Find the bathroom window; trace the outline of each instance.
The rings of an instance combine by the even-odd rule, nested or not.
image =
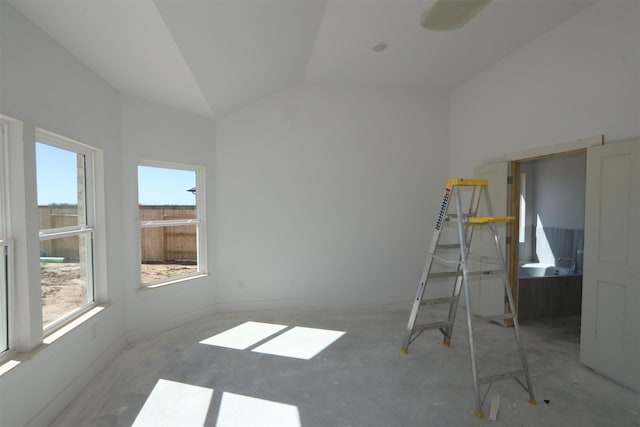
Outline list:
[[[527,209],[526,200],[526,173],[522,172],[520,175],[520,197],[519,220],[519,243],[526,243],[526,218],[527,214],[526,207]]]
[[[144,287],[151,288],[201,276],[206,273],[206,240],[204,236],[204,169],[200,167],[159,162],[143,162],[138,167],[138,196],[141,282]]]
[[[45,332],[54,330],[79,314],[94,303],[94,240],[95,234],[94,191],[94,150],[88,146],[42,131],[36,131],[36,159],[37,193],[40,227],[40,263],[43,327]]]

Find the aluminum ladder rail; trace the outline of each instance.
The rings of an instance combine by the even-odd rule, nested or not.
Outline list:
[[[477,417],[483,418],[482,406],[492,384],[497,381],[513,378],[529,393],[529,403],[536,405],[534,393],[524,348],[521,339],[516,310],[496,224],[512,221],[515,217],[494,217],[488,190],[488,179],[447,179],[443,197],[425,264],[420,279],[402,344],[401,351],[406,354],[411,343],[425,330],[438,329],[443,335],[443,345],[450,346],[459,301],[462,291],[465,299],[469,347],[474,388],[475,413]],[[485,377],[479,377],[473,329],[473,319],[497,321],[510,319],[513,323],[514,335],[520,358],[522,369],[502,373]],[[473,315],[470,298],[470,277],[488,274],[502,278],[508,303],[509,312],[483,317]],[[498,263],[498,270],[469,271],[468,264],[471,243],[475,227],[486,227],[491,235],[495,250],[495,258],[491,258]],[[451,297],[427,299],[423,297],[430,279],[439,279],[453,276],[455,280]],[[448,317],[445,321],[416,324],[420,307],[449,303]],[[444,221],[456,221],[458,242],[451,244],[439,244]],[[469,207],[466,212],[462,211],[461,189],[468,189],[472,190]],[[457,248],[459,252],[456,259],[444,257],[438,253]],[[443,272],[432,272],[434,264],[447,265],[456,269]],[[488,216],[477,216],[481,199],[483,199]],[[450,202],[454,198],[455,212],[449,214]],[[483,384],[489,384],[483,396],[481,390]],[[524,376],[525,384],[518,378]]]

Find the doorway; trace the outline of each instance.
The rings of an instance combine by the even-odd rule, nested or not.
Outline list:
[[[512,193],[516,193],[519,221],[512,235],[517,244],[510,245],[517,248],[517,257],[512,258],[517,266],[518,318],[523,321],[564,318],[579,329],[582,297],[582,280],[584,244],[585,187],[586,175],[586,153],[584,150],[550,157],[519,161],[513,169],[518,175]]]
[[[581,319],[572,330],[570,339],[580,346],[580,361],[588,367],[635,390],[640,390],[640,366],[637,361],[640,350],[640,336],[631,325],[636,325],[640,316],[638,304],[638,272],[639,236],[636,218],[640,210],[639,194],[637,189],[640,185],[640,140],[628,140],[604,145],[604,139],[590,138],[571,145],[553,146],[507,156],[510,168],[509,215],[519,216],[520,204],[520,167],[528,161],[587,151],[585,182],[585,207],[583,252],[579,254],[576,247],[576,271],[583,271]],[[514,296],[519,299],[527,298],[518,294],[519,280],[519,223],[513,220],[507,239],[518,243],[509,245],[509,276]],[[567,331],[561,328],[568,317],[559,317],[548,321],[540,321],[539,326],[553,330],[554,337]],[[573,269],[570,260],[557,262],[549,232],[545,234],[558,269],[565,262]],[[564,204],[575,195],[565,189],[557,204]],[[540,227],[543,231],[550,223],[541,217],[541,227],[536,223],[536,239]],[[554,179],[556,189],[564,186],[564,179]],[[523,207],[526,234],[526,206]]]

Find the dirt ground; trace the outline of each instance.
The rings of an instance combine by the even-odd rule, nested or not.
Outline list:
[[[43,322],[45,326],[69,312],[84,305],[85,285],[84,280],[80,278],[81,272],[80,265],[76,263],[41,263],[42,304],[43,306]]]
[[[162,279],[189,274],[197,271],[197,265],[171,264],[142,264],[141,267],[142,283],[146,283]]]
[[[43,312],[43,322],[45,326],[72,311],[85,305],[86,294],[85,287],[85,282],[81,277],[81,271],[79,263],[41,263],[42,302]],[[197,266],[193,265],[169,264],[142,264],[142,282],[146,283],[157,280],[186,274],[196,271]]]

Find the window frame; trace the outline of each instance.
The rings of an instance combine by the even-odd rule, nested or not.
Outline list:
[[[138,161],[136,168],[136,212],[138,239],[138,274],[141,289],[152,289],[200,278],[208,275],[207,254],[205,192],[205,167],[172,162],[143,159]],[[138,166],[168,169],[194,172],[196,176],[195,209],[195,218],[189,219],[157,220],[147,220],[141,221],[139,217],[140,207],[139,194],[140,192]],[[198,269],[194,272],[146,282],[142,282],[142,229],[175,226],[187,226],[196,225],[196,250],[197,258],[196,265]]]
[[[87,145],[71,139],[36,127],[34,144],[40,143],[75,153],[84,156],[84,211],[85,220],[76,225],[56,228],[42,229],[38,226],[39,242],[66,237],[79,236],[87,236],[90,243],[90,248],[87,255],[87,270],[86,303],[50,323],[45,326],[43,321],[43,334],[46,336],[56,331],[90,310],[98,304],[96,276],[96,237],[98,233],[98,222],[96,201],[98,189],[96,183],[96,159],[99,150]]]
[[[9,199],[9,192],[8,188],[9,176],[9,160],[8,145],[9,123],[0,116],[0,152],[2,155],[0,174],[0,215],[0,239],[8,239],[9,231],[9,211],[8,207]]]
[[[8,147],[10,123],[0,115],[0,150],[1,156],[0,181],[0,300],[0,314],[6,321],[6,326],[0,333],[0,360],[2,360],[14,351],[13,338],[14,283],[13,260],[14,255],[13,246],[13,241],[10,237],[9,198],[9,156]]]

